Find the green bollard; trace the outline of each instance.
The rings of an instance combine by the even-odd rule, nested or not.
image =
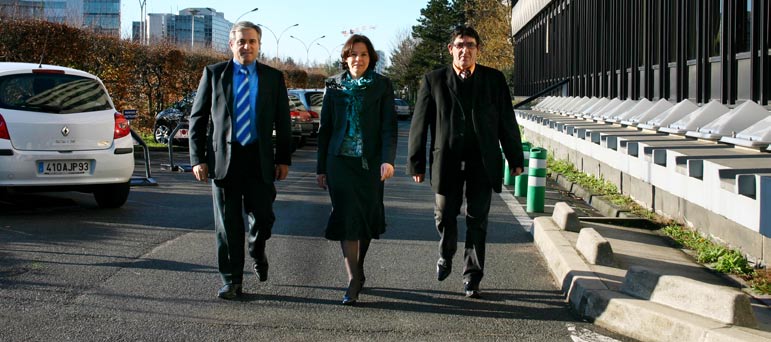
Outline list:
[[[502,164],[503,170],[503,174],[504,180],[505,182],[505,175],[509,172],[509,168],[507,163],[505,154],[501,145],[500,147],[501,155],[503,162],[503,166]]]
[[[545,192],[547,165],[546,166],[547,151],[546,149],[537,147],[530,150],[530,152],[528,186],[527,199],[527,212],[532,212],[543,213],[544,211]]]
[[[514,177],[511,176],[510,172],[510,168],[508,163],[504,156],[503,162],[504,164],[504,185],[505,185],[509,186],[514,184]]]
[[[514,196],[522,197],[523,196],[527,196],[527,188],[529,164],[529,157],[531,146],[530,142],[522,142],[523,151],[524,159],[524,164],[523,173],[515,178],[514,183]]]

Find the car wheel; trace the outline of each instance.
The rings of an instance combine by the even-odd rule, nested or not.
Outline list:
[[[155,128],[153,134],[153,135],[155,142],[163,144],[168,144],[169,142],[169,136],[171,132],[171,129],[165,124],[158,124]]]
[[[100,208],[120,208],[126,201],[130,191],[130,186],[129,181],[125,183],[111,184],[101,185],[96,188],[93,193],[97,203]]]

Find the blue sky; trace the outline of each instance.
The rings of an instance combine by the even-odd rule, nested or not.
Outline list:
[[[234,1],[222,0],[218,1],[184,0],[174,1],[146,0],[146,13],[168,13],[177,14],[180,10],[191,7],[208,7],[223,13],[227,20],[234,21],[242,14],[256,7],[258,11],[244,15],[241,19],[265,25],[278,35],[289,26],[298,22],[299,26],[288,29],[280,38],[278,49],[282,58],[290,56],[297,62],[304,62],[306,58],[306,49],[300,41],[290,38],[292,34],[309,46],[308,54],[311,61],[323,62],[328,60],[330,55],[336,59],[346,38],[341,32],[350,29],[361,29],[361,33],[369,37],[377,50],[383,50],[389,56],[401,33],[410,31],[412,26],[418,24],[417,20],[420,16],[420,10],[426,6],[428,0],[364,0],[352,1],[330,0],[306,0]],[[122,37],[130,36],[131,22],[140,20],[140,0],[122,0],[121,5]],[[276,40],[272,34],[264,30],[262,40],[262,52],[268,57],[274,57],[276,53]],[[311,44],[311,41],[323,35],[327,36]],[[324,48],[315,44],[320,43]]]

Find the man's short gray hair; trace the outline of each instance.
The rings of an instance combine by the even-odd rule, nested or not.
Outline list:
[[[236,32],[242,31],[248,29],[254,29],[258,34],[261,41],[262,33],[261,28],[257,25],[249,21],[241,21],[234,24],[230,31],[229,36],[229,40],[234,40]]]

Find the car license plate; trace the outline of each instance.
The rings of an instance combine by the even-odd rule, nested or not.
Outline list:
[[[93,172],[92,161],[88,160],[57,160],[55,161],[38,161],[38,174],[43,175],[66,175],[89,174]]]

